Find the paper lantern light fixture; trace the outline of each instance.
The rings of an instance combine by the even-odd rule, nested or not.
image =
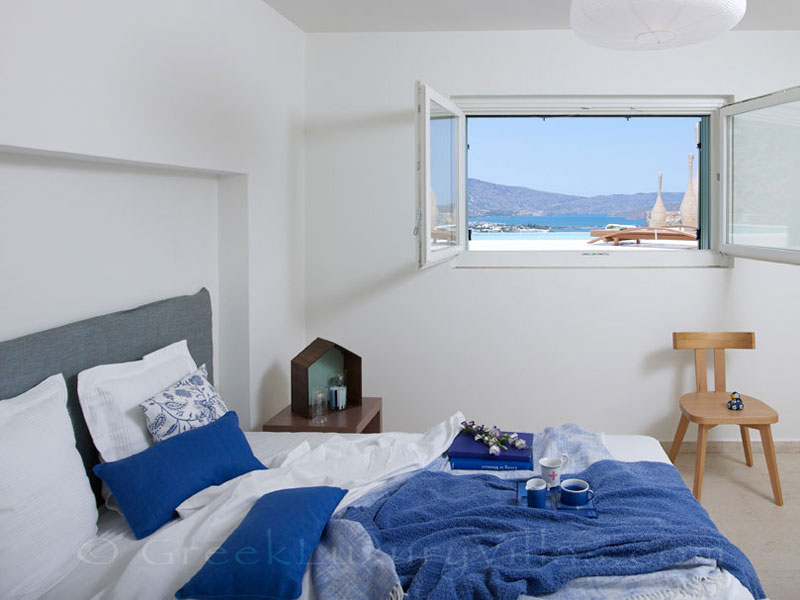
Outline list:
[[[740,22],[746,11],[746,0],[572,0],[570,12],[571,28],[582,38],[593,45],[620,50],[655,50],[683,46],[711,39],[729,30]]]

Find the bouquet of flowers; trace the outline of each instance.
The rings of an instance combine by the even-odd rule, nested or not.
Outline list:
[[[474,440],[481,442],[489,446],[489,453],[495,456],[499,456],[502,450],[507,450],[509,445],[519,449],[523,449],[527,446],[525,440],[521,439],[517,433],[503,432],[496,426],[489,428],[484,425],[476,425],[474,421],[462,421],[461,425],[463,430],[474,436]]]

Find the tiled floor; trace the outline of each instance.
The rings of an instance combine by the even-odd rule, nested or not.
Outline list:
[[[770,483],[763,454],[754,451],[754,467],[745,466],[743,452],[708,454],[707,458],[701,502],[724,535],[748,556],[756,569],[766,593],[771,600],[800,599],[800,453],[778,453],[778,464],[785,504],[780,508],[774,504]],[[681,453],[675,463],[688,486],[692,488],[695,454]]]

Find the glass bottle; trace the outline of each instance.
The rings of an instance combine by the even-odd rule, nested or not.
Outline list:
[[[326,423],[328,419],[327,415],[328,409],[326,394],[325,390],[321,388],[315,388],[312,393],[312,399],[310,405],[310,412],[311,416],[310,423],[313,425],[321,425]]]
[[[346,395],[347,389],[345,383],[345,377],[344,373],[340,373],[331,379],[332,384],[329,388],[329,406],[330,410],[344,410],[346,407]]]

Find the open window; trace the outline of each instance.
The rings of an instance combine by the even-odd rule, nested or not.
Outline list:
[[[463,112],[450,100],[424,84],[418,82],[418,156],[417,165],[419,190],[418,195],[417,223],[415,232],[419,240],[419,266],[425,267],[458,255],[465,247],[465,212],[466,158],[465,117]]]
[[[461,254],[457,267],[595,266],[622,267],[685,267],[730,266],[727,255],[800,264],[800,198],[794,183],[800,162],[800,87],[734,103],[726,96],[457,96],[452,100],[418,83],[418,207],[416,228],[421,268]],[[662,124],[664,131],[696,131],[688,139],[697,149],[681,147],[674,154],[688,160],[698,177],[694,182],[691,170],[670,179],[670,188],[676,179],[679,185],[663,194],[645,188],[646,194],[629,194],[618,207],[611,206],[614,194],[573,201],[592,222],[553,224],[543,218],[567,213],[565,205],[545,210],[538,206],[522,206],[508,227],[497,224],[497,215],[508,217],[508,199],[522,205],[513,181],[500,192],[488,185],[486,198],[503,200],[502,207],[481,206],[475,201],[478,182],[468,181],[467,150],[470,145],[469,171],[478,165],[473,139],[481,122],[517,131],[523,122],[533,122],[576,125],[583,129],[594,123],[604,126],[620,122],[629,130],[637,123],[654,130]],[[489,251],[472,242],[507,242],[513,235],[526,241],[513,251]],[[662,148],[667,137],[645,136],[655,148]],[[601,220],[596,217],[598,199],[608,204]],[[628,144],[625,150],[639,155],[652,151]],[[650,187],[662,169],[647,168]],[[579,167],[587,162],[575,153],[567,155]],[[695,199],[691,213],[684,210],[687,197]],[[468,223],[479,239],[467,241]],[[553,246],[534,250],[539,238]],[[554,248],[560,237],[573,247]],[[625,215],[637,200],[637,215]],[[553,145],[539,139],[539,146],[550,150]],[[656,209],[665,222],[653,222]],[[481,210],[479,227],[475,224],[477,209]],[[646,229],[646,239],[634,229]],[[671,238],[697,236],[689,241]],[[677,252],[673,249],[693,249],[693,252]],[[573,181],[587,177],[573,174]]]
[[[707,219],[709,162],[704,158],[710,144],[700,142],[710,123],[709,114],[647,114],[632,109],[628,115],[551,114],[467,116],[468,146],[467,205],[469,251],[499,251],[576,252],[596,250],[607,252],[684,251],[710,248],[709,224]]]
[[[797,175],[800,168],[800,87],[728,105],[720,109],[722,144],[722,208],[720,219],[721,251],[726,254],[756,259],[800,264],[800,195],[797,184]]]

